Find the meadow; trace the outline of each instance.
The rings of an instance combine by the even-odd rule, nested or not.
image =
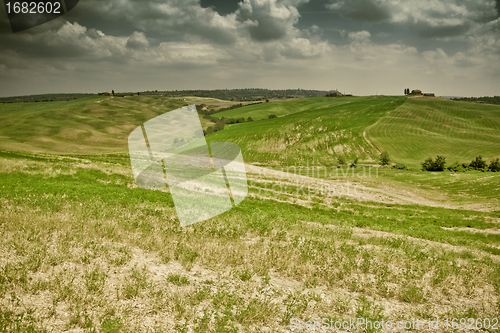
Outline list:
[[[459,173],[381,168],[370,174],[359,174],[364,169],[336,169],[336,156],[361,157],[364,166],[376,167],[379,150],[387,150],[396,162],[417,165],[421,157],[396,152],[418,144],[429,155],[448,146],[449,161],[468,159],[479,151],[488,159],[499,155],[494,149],[474,150],[479,145],[498,138],[498,108],[461,102],[412,101],[403,97],[356,97],[341,99],[314,98],[287,102],[271,102],[230,110],[234,115],[245,113],[258,121],[227,126],[224,130],[208,136],[206,140],[235,142],[242,148],[248,171],[249,196],[237,207],[211,219],[185,228],[180,227],[170,192],[140,189],[135,185],[126,146],[128,132],[150,118],[183,105],[178,99],[145,96],[114,98],[100,96],[66,102],[0,105],[0,332],[289,332],[291,320],[345,320],[360,318],[393,322],[461,318],[500,318],[500,216],[499,173],[468,172]],[[427,126],[447,140],[428,141],[414,133],[412,145],[404,139],[405,127]],[[444,115],[436,120],[450,122],[442,126],[405,120],[411,113],[419,117],[419,111]],[[461,130],[472,136],[469,150],[452,143],[465,141],[454,133]],[[456,111],[457,107],[474,109],[468,127],[456,121],[472,114]],[[290,166],[308,166],[310,174],[289,172]],[[448,332],[442,324],[438,330],[418,330],[424,332]],[[360,328],[358,332],[373,332],[381,330]],[[266,120],[270,111],[280,117]],[[392,140],[388,131],[399,133]],[[483,331],[498,332],[490,326]],[[402,123],[393,123],[397,115]]]

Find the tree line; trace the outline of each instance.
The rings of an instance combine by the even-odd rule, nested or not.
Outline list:
[[[483,160],[482,156],[478,156],[473,160],[469,163],[460,163],[456,162],[447,167],[446,166],[446,157],[438,155],[434,160],[430,157],[421,163],[423,171],[445,171],[460,172],[471,171],[476,170],[486,172],[486,171],[495,172],[500,172],[500,161],[498,158],[494,160],[490,161],[489,165]]]

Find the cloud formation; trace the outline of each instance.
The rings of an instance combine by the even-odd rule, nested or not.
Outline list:
[[[500,74],[500,19],[496,13],[500,0],[428,0],[414,1],[392,0],[324,0],[321,12],[310,15],[303,10],[318,4],[302,0],[242,0],[235,11],[222,16],[210,7],[203,8],[198,0],[120,0],[112,1],[86,0],[64,17],[18,34],[11,34],[0,7],[0,91],[4,94],[74,91],[134,91],[152,89],[204,89],[242,87],[333,89],[345,89],[356,94],[368,94],[385,89],[387,94],[401,92],[400,86],[415,86],[441,94],[457,94],[475,89],[481,95],[500,93],[494,90]],[[445,87],[450,92],[440,91],[438,83]]]

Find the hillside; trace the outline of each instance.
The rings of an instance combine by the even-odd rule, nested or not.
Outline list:
[[[488,158],[500,157],[500,106],[462,102],[419,99],[410,98],[401,106],[380,119],[366,130],[367,138],[381,149],[387,150],[394,159],[407,163],[417,163],[430,156],[444,155],[450,163],[457,161],[468,162],[478,155]]]
[[[77,153],[98,153],[102,152],[127,151],[127,138],[132,130],[144,122],[156,116],[187,104],[177,99],[141,96],[124,97],[96,96],[67,101],[36,103],[16,103],[0,104],[0,149],[46,152]]]
[[[322,98],[248,106],[215,114],[219,117],[225,116],[229,118],[250,117],[264,120],[227,126],[225,130],[209,136],[210,141],[229,141],[239,144],[245,153],[248,161],[269,164],[309,163],[313,164],[332,165],[336,164],[336,157],[340,155],[344,156],[349,160],[356,158],[366,162],[374,162],[382,150],[387,150],[394,161],[418,167],[420,162],[429,156],[444,155],[449,162],[467,162],[479,154],[488,159],[500,156],[500,106],[430,99],[407,99],[403,97],[395,97],[371,96],[334,99]],[[266,119],[271,113],[281,117],[274,119]]]

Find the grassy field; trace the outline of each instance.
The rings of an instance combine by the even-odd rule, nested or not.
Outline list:
[[[179,99],[168,99],[156,97],[136,96],[130,97],[96,96],[67,101],[36,103],[22,103],[4,104],[0,106],[0,149],[46,152],[79,153],[93,153],[117,151],[125,152],[127,148],[127,139],[130,132],[135,128],[151,118],[187,104]]]
[[[345,156],[376,160],[378,149],[386,149],[399,161],[407,163],[417,160],[389,149],[398,142],[386,137],[382,127],[403,109],[420,109],[419,102],[399,97],[367,97],[327,100],[337,104],[324,104],[316,99],[309,101],[311,109],[292,106],[277,118],[233,125],[208,137],[208,141],[231,141],[239,144],[247,162],[260,162],[268,168],[247,164],[249,196],[235,208],[209,220],[184,228],[180,227],[170,191],[149,191],[135,186],[126,149],[127,132],[156,115],[183,104],[179,101],[155,97],[99,98],[59,103],[49,104],[0,104],[0,262],[0,332],[289,332],[292,319],[319,321],[326,317],[334,321],[361,318],[372,320],[410,321],[440,318],[439,330],[415,330],[425,332],[449,332],[442,320],[457,318],[500,318],[500,175],[493,173],[471,172],[457,174],[384,169],[352,169],[320,168],[341,153],[334,148],[341,144]],[[496,109],[483,109],[469,121],[479,134],[473,142],[484,143],[479,126],[494,132]],[[427,103],[429,109],[448,110],[446,104]],[[306,166],[308,161],[311,167],[293,173],[287,166]],[[263,119],[274,103],[265,103],[261,112]],[[260,105],[235,109],[230,112],[246,112]],[[463,159],[458,146],[450,158]],[[287,103],[307,103],[302,100],[283,103],[275,109],[288,108]],[[53,146],[42,144],[41,138],[51,138]],[[466,117],[455,110],[450,118]],[[360,327],[359,332],[381,331]],[[482,154],[488,158],[495,154],[494,150]],[[90,132],[85,136],[75,136],[83,130]],[[403,133],[395,124],[391,131]]]
[[[440,101],[425,99],[410,98],[404,105],[392,111],[386,116],[381,118],[366,130],[368,139],[377,146],[381,147],[397,160],[415,164],[430,156],[443,155],[452,163],[456,161],[463,162],[469,162],[479,155],[490,158],[500,157],[500,106],[465,102],[447,101]]]

